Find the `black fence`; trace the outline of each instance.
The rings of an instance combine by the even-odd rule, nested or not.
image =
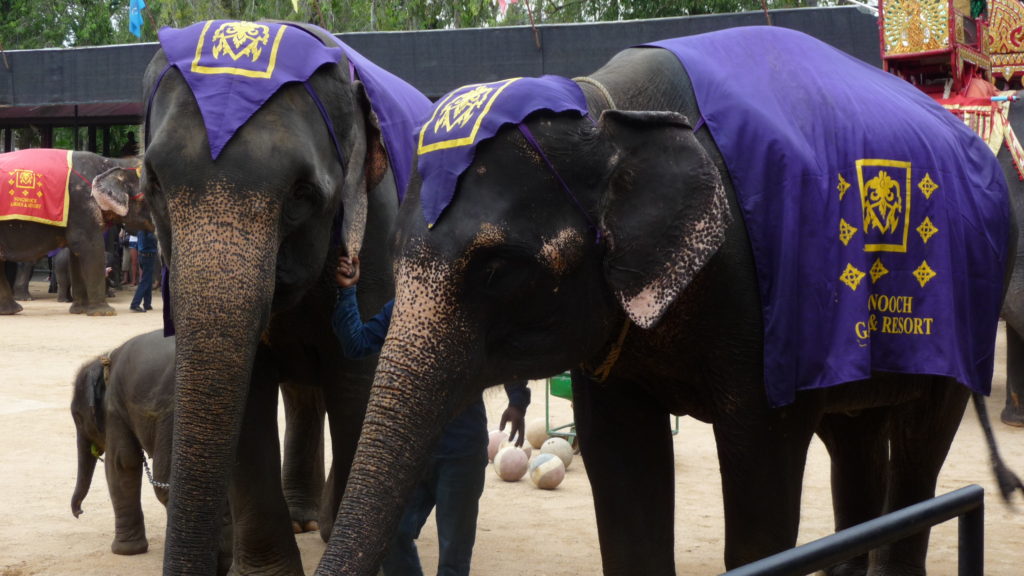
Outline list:
[[[804,576],[884,545],[904,538],[959,516],[959,555],[958,576],[976,576],[984,574],[984,491],[979,485],[970,485],[952,492],[902,509],[820,539],[727,572],[722,576]]]

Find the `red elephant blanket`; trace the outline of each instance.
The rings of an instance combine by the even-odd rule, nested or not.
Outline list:
[[[0,154],[0,220],[23,220],[63,227],[67,226],[69,196],[68,183],[72,167],[72,151],[53,149],[27,149],[9,153]]]

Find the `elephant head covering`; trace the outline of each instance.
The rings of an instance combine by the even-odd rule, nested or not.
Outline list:
[[[764,321],[764,368],[768,399],[776,406],[791,403],[797,389],[818,388],[867,378],[875,371],[950,376],[977,392],[990,393],[995,340],[1007,260],[1010,217],[1005,178],[996,157],[969,128],[916,87],[800,32],[772,27],[745,27],[652,43],[677,55],[691,78],[702,117],[720,149],[734,185],[754,253]]]
[[[458,178],[472,164],[477,144],[494,136],[503,125],[521,123],[531,113],[542,110],[558,113],[573,112],[583,116],[587,115],[587,104],[581,89],[575,82],[560,76],[546,75],[538,78],[524,77],[464,86],[451,92],[439,100],[428,120],[420,129],[417,144],[418,170],[422,180],[421,203],[427,225],[432,227],[453,198]]]
[[[159,31],[158,36],[170,66],[178,68],[191,89],[199,107],[206,129],[212,157],[216,158],[233,135],[280,87],[289,82],[304,82],[322,65],[340,61],[341,48],[325,46],[320,40],[300,29],[283,23],[210,20],[179,29],[165,27]]]
[[[366,88],[372,108],[379,120],[400,200],[403,196],[411,170],[413,140],[416,130],[429,113],[431,106],[430,100],[415,88],[372,62],[324,30],[311,24],[297,23],[211,20],[180,29],[164,28],[158,34],[170,67],[178,68],[194,94],[204,120],[212,156],[214,160],[236,131],[279,89],[288,82],[304,82],[323,65],[340,61],[343,52],[348,58],[350,79],[360,79]],[[333,139],[335,134],[321,103],[310,88]],[[334,45],[327,45],[320,38],[333,40]]]

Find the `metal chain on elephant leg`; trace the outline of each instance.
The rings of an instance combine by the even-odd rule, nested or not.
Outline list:
[[[151,485],[157,488],[168,490],[170,486],[169,483],[159,482],[155,481],[151,472],[150,468],[148,464],[148,458],[144,450],[142,450],[142,461],[145,473]]]

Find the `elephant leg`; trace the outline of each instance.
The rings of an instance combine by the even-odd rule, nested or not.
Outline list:
[[[1001,422],[1011,426],[1024,427],[1024,338],[1008,321],[1005,325],[1006,337],[1007,372],[1005,406],[1001,413]]]
[[[290,512],[294,532],[299,533],[317,530],[323,489],[325,481],[323,436],[325,409],[321,388],[285,382],[281,386],[281,394],[284,403],[286,423],[282,475],[284,493]]]
[[[828,414],[823,417],[817,431],[831,457],[831,479],[833,506],[835,518],[835,531],[839,531],[877,517],[881,514],[884,505],[885,491],[884,480],[888,472],[888,409],[871,409],[862,411],[854,417],[844,414]],[[867,553],[832,566],[825,571],[828,576],[862,576],[867,573],[869,560]]]
[[[233,560],[231,574],[303,574],[300,555],[291,526],[289,511],[283,495],[277,417],[278,386],[255,377],[251,384],[240,434],[235,465],[231,479],[228,499],[233,521]],[[258,376],[261,372],[258,361],[253,374]]]
[[[8,277],[7,270],[7,266],[14,264],[3,261],[0,261],[0,264],[3,264],[3,274],[0,274],[0,315],[13,315],[23,310],[23,307],[15,301],[12,289]]]
[[[70,250],[64,247],[53,259],[53,271],[51,275],[55,278],[58,297],[58,302],[73,302],[74,296],[71,289],[70,266]]]
[[[808,447],[821,412],[806,398],[798,397],[794,404],[782,408],[767,409],[767,400],[761,395],[747,402],[730,399],[731,409],[728,414],[720,414],[714,424],[714,428],[722,482],[725,524],[725,566],[732,569],[793,547],[797,540],[803,475]]]
[[[123,421],[113,419],[107,423],[107,452],[104,460],[108,486],[115,517],[115,536],[111,546],[112,553],[123,555],[133,555],[145,553],[148,549],[143,512],[141,505],[142,461],[143,455],[142,450],[132,432]]]
[[[604,575],[671,575],[675,574],[674,551],[674,458],[669,414],[650,398],[626,387],[592,383],[579,370],[573,370],[573,406],[577,437],[593,493]],[[636,481],[638,474],[643,476],[643,482]]]
[[[34,267],[34,262],[18,262],[16,277],[13,289],[15,300],[22,301],[29,301],[33,300],[29,291],[29,285]]]
[[[969,398],[969,390],[951,380],[933,378],[928,393],[924,398],[891,408],[890,461],[886,502],[883,513],[892,512],[934,497],[938,475],[960,423]],[[924,575],[930,530],[926,529],[905,539],[877,549],[871,553],[871,574]]]
[[[75,297],[69,311],[74,314],[84,313],[90,316],[107,316],[116,315],[116,311],[106,302],[106,291],[104,274],[105,268],[104,254],[101,249],[96,255],[93,250],[84,250],[76,254],[72,249],[70,256],[71,290]]]

